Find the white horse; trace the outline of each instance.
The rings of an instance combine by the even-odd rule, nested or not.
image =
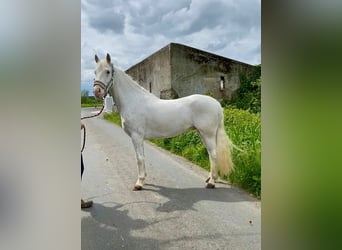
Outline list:
[[[105,59],[101,60],[95,55],[96,64],[94,85],[93,89],[95,97],[103,99],[110,92],[121,116],[122,122],[122,127],[127,134],[131,137],[136,154],[138,170],[138,178],[133,190],[141,190],[143,186],[146,176],[144,153],[144,139],[161,138],[166,138],[175,136],[189,129],[196,129],[205,145],[208,152],[211,167],[209,176],[206,187],[213,188],[218,177],[218,170],[222,176],[229,174],[233,169],[233,164],[231,158],[230,146],[232,145],[224,129],[224,119],[223,110],[219,102],[213,98],[203,95],[193,95],[173,100],[161,100],[143,88],[124,72],[113,66],[110,55],[108,53]]]

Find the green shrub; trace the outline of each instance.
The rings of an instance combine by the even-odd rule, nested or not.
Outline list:
[[[239,109],[249,110],[250,112],[255,113],[261,112],[261,65],[257,65],[249,76],[244,75],[240,75],[240,86],[237,91],[235,97],[230,101],[223,101],[222,104],[223,106],[230,105],[235,107]]]
[[[244,151],[233,150],[233,160],[235,164],[235,171],[229,176],[229,180],[234,183],[251,192],[257,196],[261,196],[261,120],[260,113],[252,114],[245,110],[243,110],[227,107],[224,109],[225,121],[225,128],[227,133],[234,144]]]
[[[112,113],[104,113],[103,117],[105,117],[103,118],[118,125],[121,126],[121,117],[119,113],[114,113],[114,112]]]
[[[89,96],[89,92],[86,90],[82,90],[81,93],[81,107],[91,107],[98,106],[102,105],[103,101],[95,98],[94,96]]]
[[[225,128],[228,135],[234,144],[244,151],[243,152],[233,149],[232,155],[235,166],[235,171],[231,173],[227,180],[247,190],[257,196],[261,196],[261,138],[260,113],[256,114],[251,114],[250,112],[230,107],[226,107],[224,110],[225,120]],[[197,132],[193,131],[189,131],[173,138],[161,139],[154,139],[152,142],[174,153],[182,156],[194,163],[210,171],[210,166],[208,154],[204,145],[201,141],[201,139]]]

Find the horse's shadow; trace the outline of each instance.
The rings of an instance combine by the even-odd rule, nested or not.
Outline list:
[[[151,206],[161,215],[151,219],[142,219],[145,217],[131,217],[129,208],[132,203],[121,204],[112,202],[94,203],[93,207],[87,210],[89,216],[83,217],[81,222],[82,228],[82,249],[99,249],[103,250],[112,249],[168,249],[177,247],[182,244],[200,249],[206,249],[197,247],[204,242],[203,241],[216,243],[215,242],[225,236],[221,233],[216,232],[196,233],[190,235],[163,237],[161,238],[153,234],[153,230],[163,225],[167,225],[184,213],[176,213],[179,211],[182,212],[200,209],[196,204],[203,201],[207,201],[221,203],[227,203],[245,201],[257,201],[257,199],[249,196],[245,192],[238,189],[220,184],[214,189],[207,189],[203,187],[183,188],[174,188],[150,184],[145,184],[144,188],[141,192],[148,192],[155,193],[165,198],[165,202],[159,203],[149,200],[137,201],[133,203],[157,203]],[[143,232],[151,231],[146,236]],[[177,212],[168,216],[169,212]],[[167,220],[169,222],[164,224]]]
[[[92,208],[85,211],[90,213],[91,216],[83,217],[81,222],[82,234],[82,249],[100,249],[104,250],[109,249],[133,249],[137,246],[147,247],[147,249],[155,244],[152,239],[145,239],[134,237],[132,236],[131,231],[145,228],[150,224],[146,221],[141,219],[133,219],[128,214],[128,209],[124,209],[124,204],[106,204],[94,203]]]
[[[91,216],[83,217],[81,223],[82,232],[81,237],[82,249],[99,249],[103,250],[116,249],[168,249],[173,246],[175,239],[159,239],[156,237],[140,237],[132,234],[132,231],[139,230],[143,230],[154,224],[161,223],[162,221],[175,219],[173,218],[165,218],[152,221],[148,221],[141,219],[133,219],[128,214],[129,210],[124,207],[128,204],[115,204],[113,207],[111,204],[103,203],[104,204],[94,203],[92,208],[86,211],[90,213]],[[176,241],[188,242],[188,244],[196,240],[202,240],[207,238],[209,240],[218,239],[222,236],[218,234],[209,234],[207,235],[196,235],[191,237],[185,236],[176,239]]]
[[[229,188],[225,187],[219,187],[212,189],[208,189],[203,187],[193,188],[173,188],[151,184],[145,184],[143,190],[155,192],[164,197],[168,199],[168,201],[160,205],[157,209],[157,211],[162,212],[169,212],[181,210],[195,210],[194,205],[199,202],[204,201],[224,202],[229,203],[233,202],[250,201],[256,201],[257,199],[253,198],[243,191],[233,187]]]

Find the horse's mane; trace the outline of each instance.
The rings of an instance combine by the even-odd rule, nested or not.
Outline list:
[[[149,92],[135,81],[131,76],[127,74],[123,71],[115,67],[114,68],[114,74],[116,78],[117,76],[117,80],[123,84],[128,84],[134,89],[145,94],[155,96]]]

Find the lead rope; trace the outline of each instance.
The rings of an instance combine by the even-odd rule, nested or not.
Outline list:
[[[83,130],[84,130],[83,133],[83,144],[81,149],[81,153],[82,153],[85,147],[86,132],[86,129],[84,125]]]
[[[94,115],[82,117],[81,120],[95,117],[100,115],[102,112],[104,108],[104,104],[103,103],[101,110],[99,111],[100,112]]]
[[[101,109],[97,114],[89,116],[82,117],[81,120],[92,118],[100,115],[102,112],[104,108],[104,104],[103,104]],[[85,147],[86,135],[86,129],[84,124],[83,133],[83,144],[81,149],[81,153],[82,153]]]
[[[106,92],[104,98],[105,98],[108,93],[109,88],[111,87],[113,83],[114,69],[113,64],[111,64],[112,70],[112,75],[111,79],[109,83],[106,87],[105,90]],[[102,112],[104,108],[104,104],[103,104],[101,109],[97,114],[89,116],[82,117],[81,120],[92,118],[100,115]],[[81,154],[83,151],[85,146],[86,136],[86,129],[84,124],[83,142],[83,143],[81,150]]]

